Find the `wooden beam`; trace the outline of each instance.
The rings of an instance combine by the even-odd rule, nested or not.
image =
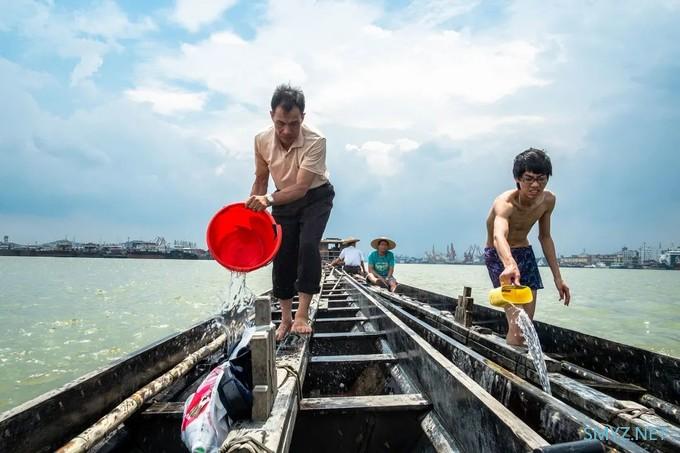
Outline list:
[[[423,391],[430,399],[446,430],[452,435],[461,451],[497,451],[501,445],[504,452],[524,452],[548,445],[546,441],[456,366],[442,354],[429,345],[425,339],[418,335],[387,308],[385,303],[372,296],[367,289],[351,282],[347,282],[356,290],[359,305],[374,304],[385,316],[376,320],[375,329],[391,332],[387,336],[387,342],[393,351],[409,351],[399,362],[412,373],[411,378],[417,380]]]
[[[340,341],[351,338],[373,338],[384,337],[387,333],[383,331],[377,331],[375,332],[340,332],[318,333],[313,333],[313,339],[335,340]]]
[[[310,364],[317,365],[340,365],[344,363],[368,364],[389,363],[393,363],[398,361],[397,355],[392,354],[363,354],[359,355],[347,355],[325,356],[310,357]]]
[[[389,308],[403,321],[417,332],[428,343],[447,357],[458,367],[483,387],[493,396],[500,401],[518,417],[531,427],[539,427],[538,431],[542,432],[550,442],[566,442],[588,429],[594,432],[602,432],[605,428],[601,424],[570,406],[546,394],[540,389],[534,386],[475,351],[448,336],[402,308],[391,304]],[[626,439],[612,432],[608,442],[625,452],[636,453],[645,451]],[[555,424],[553,420],[561,420]]]
[[[300,404],[300,410],[309,413],[348,412],[413,411],[423,412],[431,409],[432,405],[423,395],[419,393],[413,394],[387,395],[363,396],[339,397],[304,398]]]

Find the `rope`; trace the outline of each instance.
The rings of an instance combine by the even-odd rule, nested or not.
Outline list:
[[[249,436],[243,436],[224,443],[219,450],[220,453],[234,453],[244,451],[250,453],[275,453],[260,441]],[[281,388],[287,381],[290,378],[294,378],[297,391],[297,403],[299,408],[302,391],[298,372],[291,365],[285,365],[277,366],[276,368],[286,371],[286,375],[282,381],[278,384],[278,388]]]
[[[245,451],[249,453],[274,453],[274,451],[270,449],[257,439],[247,436],[243,436],[228,442],[227,441],[220,447],[219,452],[222,453],[232,453]]]
[[[295,381],[296,388],[297,392],[297,398],[298,410],[300,405],[300,400],[302,397],[302,388],[300,380],[298,371],[294,369],[291,365],[285,365],[277,366],[277,369],[280,369],[286,371],[286,375],[282,381],[278,386],[279,389],[285,384],[288,379],[292,377]]]
[[[627,407],[629,408],[624,408],[613,411],[609,421],[610,422],[614,421],[617,416],[621,414],[625,414],[629,415],[631,419],[638,418],[643,415],[655,415],[655,411],[653,409],[644,407],[645,408],[641,408]]]

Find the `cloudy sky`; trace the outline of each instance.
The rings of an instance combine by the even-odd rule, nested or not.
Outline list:
[[[307,119],[327,135],[329,170],[338,195],[326,235],[369,237],[384,234],[396,238],[400,252],[419,256],[427,248],[453,242],[459,252],[484,240],[484,220],[494,196],[513,185],[511,166],[514,155],[530,146],[546,149],[553,158],[554,175],[548,186],[558,195],[552,228],[559,253],[604,252],[651,242],[680,243],[680,1],[427,1],[196,0],[158,1],[48,1],[0,0],[0,233],[23,243],[75,236],[76,240],[115,241],[131,238],[191,239],[202,244],[207,221],[220,206],[246,198],[253,180],[253,135],[269,124],[268,105],[274,86],[284,81],[303,87],[307,98]]]

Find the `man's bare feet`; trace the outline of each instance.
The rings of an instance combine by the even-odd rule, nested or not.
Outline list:
[[[526,345],[524,338],[521,334],[510,334],[506,336],[506,344],[512,346],[525,347]]]
[[[307,335],[312,333],[312,329],[307,318],[300,317],[300,319],[296,316],[290,329],[291,332],[301,335]]]
[[[281,341],[284,339],[291,329],[293,322],[292,320],[282,320],[282,321],[276,331],[276,341]]]

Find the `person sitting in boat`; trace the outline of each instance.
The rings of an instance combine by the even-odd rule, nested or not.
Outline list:
[[[533,319],[538,289],[542,289],[543,285],[533,250],[528,240],[528,235],[535,222],[539,223],[539,239],[543,253],[551,270],[560,298],[568,306],[570,302],[570,289],[562,277],[556,256],[555,246],[550,231],[551,215],[555,207],[556,197],[552,192],[545,190],[549,178],[552,174],[552,166],[549,156],[542,150],[530,148],[516,156],[514,160],[513,173],[517,188],[502,193],[495,199],[486,221],[487,231],[487,243],[484,251],[485,263],[494,287],[505,285],[523,285],[532,288],[533,301],[529,304],[519,306]],[[507,343],[511,345],[523,345],[523,340],[521,331],[516,321],[519,311],[513,305],[507,305],[505,309],[508,323]]]
[[[353,237],[350,237],[343,240],[342,243],[344,247],[341,251],[339,257],[335,259],[331,262],[331,266],[335,266],[342,263],[343,267],[343,270],[352,275],[365,275],[366,272],[363,253],[355,246],[360,240]]]
[[[396,242],[386,237],[380,237],[371,241],[371,246],[376,250],[371,253],[368,258],[368,267],[367,282],[388,288],[393,293],[399,284],[393,274],[395,265],[394,254],[390,251],[396,247]]]
[[[256,211],[261,211],[272,205],[273,216],[282,229],[282,239],[279,251],[273,261],[272,275],[273,296],[279,300],[282,312],[282,319],[276,333],[277,340],[281,340],[290,332],[298,334],[309,334],[313,331],[309,323],[309,307],[313,294],[320,293],[321,269],[320,242],[332,209],[335,192],[328,178],[326,163],[326,140],[323,135],[303,122],[305,115],[305,99],[302,90],[286,85],[279,85],[272,96],[270,116],[273,124],[255,136],[255,177],[250,196],[246,201],[246,206]],[[292,313],[292,302],[296,291],[299,297],[299,305],[293,320]],[[277,190],[271,193],[267,193],[270,174]]]

